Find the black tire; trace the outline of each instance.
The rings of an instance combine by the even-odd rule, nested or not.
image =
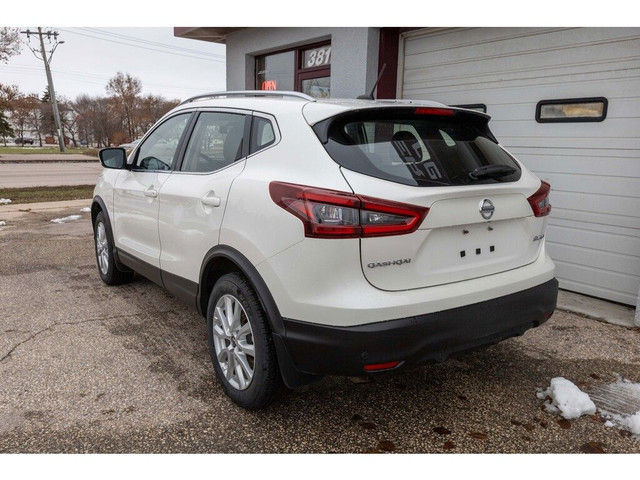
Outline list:
[[[258,297],[252,286],[245,277],[237,273],[230,273],[221,277],[215,284],[209,299],[207,311],[207,330],[210,355],[220,385],[233,402],[246,409],[255,410],[265,407],[271,403],[281,386],[281,379],[272,337],[267,319]],[[223,329],[217,306],[221,308],[224,315],[227,300],[234,306],[233,311],[238,311],[237,321],[232,323],[237,327],[237,332],[229,335],[227,339],[220,335]],[[246,381],[252,366],[252,377]],[[238,309],[234,300],[240,304],[243,309]],[[253,347],[254,354],[252,362],[250,352]],[[236,330],[230,327],[228,333]],[[235,368],[240,368],[239,374]]]
[[[123,271],[118,268],[115,262],[113,251],[113,239],[110,227],[106,221],[104,213],[100,212],[96,217],[94,224],[94,247],[99,274],[103,282],[108,285],[119,285],[130,281],[133,277],[133,271]]]

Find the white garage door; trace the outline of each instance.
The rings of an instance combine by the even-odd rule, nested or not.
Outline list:
[[[636,306],[640,282],[640,28],[470,28],[465,29],[430,29],[408,32],[401,37],[398,76],[398,98],[429,99],[452,105],[484,104],[492,118],[492,129],[501,143],[540,177],[552,184],[552,209],[547,236],[548,249],[557,266],[561,288]],[[540,123],[536,122],[536,106],[540,100],[603,97],[609,102],[605,120],[601,122]]]

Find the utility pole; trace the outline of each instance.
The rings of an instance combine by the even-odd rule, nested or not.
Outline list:
[[[38,26],[37,31],[37,34],[39,38],[41,58],[37,56],[35,49],[28,45],[36,57],[40,59],[44,62],[50,96],[58,137],[60,151],[64,153],[66,149],[60,116],[55,93],[50,67],[51,58],[58,45],[64,43],[64,41],[57,42],[58,32],[49,30],[46,32],[42,32],[42,28]],[[54,36],[54,45],[50,53],[49,57],[47,57],[47,52],[45,48],[44,39],[45,35],[51,43],[51,37]],[[28,30],[20,32],[23,34],[27,34],[27,39],[30,39],[30,35],[34,34],[35,36],[36,32]]]

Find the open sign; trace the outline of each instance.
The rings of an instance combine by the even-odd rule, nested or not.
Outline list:
[[[277,90],[277,81],[275,80],[267,80],[262,82],[261,90],[273,91]]]

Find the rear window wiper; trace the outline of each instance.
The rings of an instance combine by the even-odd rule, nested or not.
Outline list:
[[[482,177],[494,178],[498,178],[514,174],[517,170],[513,167],[506,165],[486,165],[477,168],[470,172],[468,174],[471,179],[476,180]]]

